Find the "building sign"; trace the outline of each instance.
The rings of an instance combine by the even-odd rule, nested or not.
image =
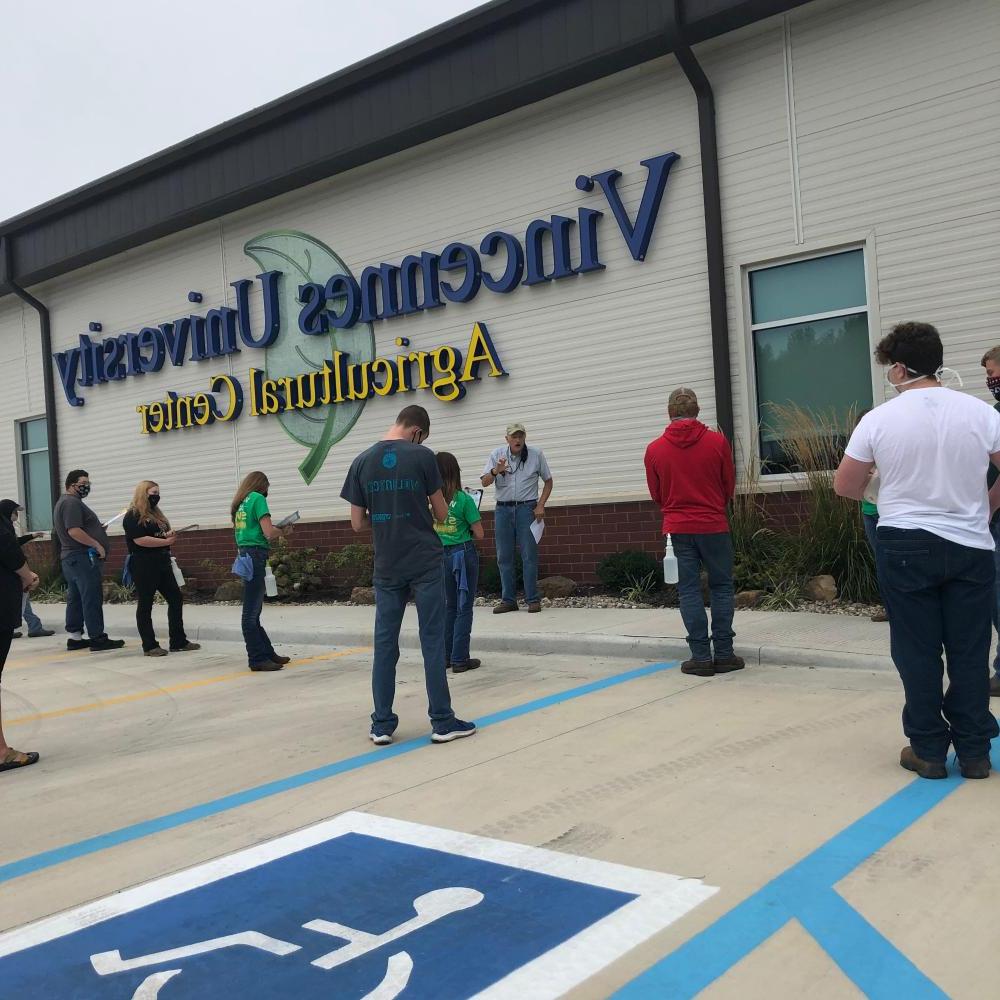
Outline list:
[[[374,323],[474,300],[482,289],[507,295],[515,289],[602,271],[597,226],[604,213],[594,207],[579,207],[576,218],[559,215],[530,222],[522,239],[504,230],[492,230],[476,245],[452,241],[440,251],[409,255],[398,262],[366,266],[356,278],[339,256],[317,238],[294,231],[270,231],[248,241],[243,250],[262,271],[256,277],[262,303],[259,329],[252,323],[250,299],[255,280],[232,281],[236,303],[98,340],[81,334],[78,346],[53,355],[65,396],[72,407],[85,405],[83,390],[100,384],[144,376],[191,362],[212,361],[248,350],[261,352],[262,365],[251,367],[247,386],[231,375],[211,375],[204,392],[183,396],[171,391],[136,408],[142,434],[158,434],[236,420],[242,416],[277,416],[287,434],[310,451],[299,469],[307,484],[317,475],[332,445],[349,433],[369,398],[421,390],[449,403],[462,398],[471,382],[507,374],[485,323],[475,322],[465,344],[410,352],[407,338],[396,337],[394,356],[376,356]],[[631,219],[617,188],[618,169],[576,177],[576,188],[587,193],[599,187],[633,259],[644,261],[672,165],[680,158],[673,151],[640,162],[648,173],[638,209]]]

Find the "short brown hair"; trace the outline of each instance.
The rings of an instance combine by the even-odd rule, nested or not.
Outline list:
[[[1000,346],[996,346],[989,349],[984,355],[981,361],[981,366],[985,368],[990,361],[1000,365]]]
[[[417,405],[409,405],[400,412],[396,419],[396,425],[405,428],[417,428],[426,437],[430,430],[430,420],[428,412],[424,407]]]

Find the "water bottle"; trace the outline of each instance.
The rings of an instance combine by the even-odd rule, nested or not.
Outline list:
[[[265,568],[265,592],[267,597],[272,598],[277,597],[278,593],[277,583],[269,562]]]
[[[183,588],[185,585],[185,579],[175,557],[171,556],[170,559],[172,572],[178,587]]]
[[[98,554],[96,548],[90,546],[87,550],[87,554],[90,562],[92,566],[96,566],[98,561]]]
[[[663,563],[664,581],[668,584],[676,584],[678,581],[678,563],[668,534],[666,541],[666,548]]]

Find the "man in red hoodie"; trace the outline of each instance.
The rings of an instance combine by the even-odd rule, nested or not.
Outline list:
[[[650,495],[663,511],[663,533],[671,537],[678,565],[678,591],[681,616],[686,628],[691,657],[680,666],[684,673],[706,676],[742,669],[745,661],[734,654],[732,621],[734,616],[733,553],[726,505],[734,496],[735,472],[731,449],[725,437],[697,420],[700,408],[694,391],[684,387],[673,390],[668,399],[669,424],[662,435],[648,445],[645,455],[645,466]],[[702,566],[707,570],[711,605],[711,641],[702,594],[700,577]]]

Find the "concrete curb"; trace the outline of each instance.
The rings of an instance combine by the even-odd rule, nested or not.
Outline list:
[[[550,651],[562,654],[630,658],[651,662],[688,658],[689,652],[686,642],[676,638],[563,633],[488,635],[488,649],[496,652],[537,654]],[[736,652],[751,665],[825,667],[871,670],[894,670],[890,656],[838,650],[813,650],[779,646],[737,646]],[[373,639],[370,630],[328,628],[311,631],[305,638],[301,630],[283,626],[269,627],[268,634],[275,643],[295,644],[307,640],[309,644],[370,647]],[[238,625],[209,624],[187,629],[195,640],[242,641],[242,632]],[[400,647],[409,650],[420,649],[417,631],[405,630],[400,634]]]

